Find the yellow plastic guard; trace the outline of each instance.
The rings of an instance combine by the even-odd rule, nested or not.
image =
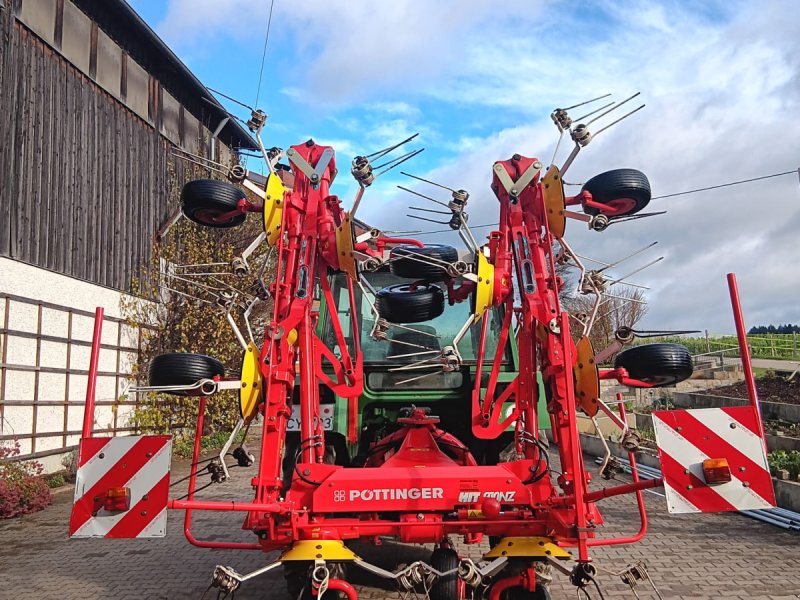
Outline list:
[[[565,202],[565,195],[559,170],[554,164],[548,170],[542,181],[545,208],[550,232],[555,238],[562,238],[564,234],[566,221]]]
[[[264,200],[263,222],[268,244],[270,246],[274,246],[280,235],[285,189],[283,184],[276,174],[270,174],[267,181],[266,192]]]
[[[541,557],[570,558],[571,554],[563,549],[553,542],[551,538],[545,537],[505,537],[487,553],[483,558],[496,558],[504,556],[530,558]]]
[[[280,561],[284,562],[297,561],[310,561],[319,560],[342,561],[356,561],[362,559],[343,544],[345,543],[340,540],[300,540],[295,543],[281,555]]]
[[[251,342],[244,353],[241,370],[240,405],[240,410],[242,418],[248,423],[257,415],[257,408],[262,398],[263,388],[262,382],[263,378],[258,364],[259,352],[256,346]]]
[[[352,228],[352,223],[349,212],[345,214],[342,225],[336,229],[336,244],[339,263],[339,269],[350,276],[353,280],[358,280],[358,273],[354,253],[354,236]]]
[[[577,358],[574,370],[575,380],[575,392],[577,401],[588,416],[593,417],[598,411],[598,401],[600,393],[600,388],[598,370],[594,360],[594,350],[588,337],[584,336],[577,342],[576,351]]]
[[[487,260],[482,251],[479,251],[477,255],[477,275],[478,279],[474,293],[475,297],[475,304],[474,311],[475,313],[474,322],[478,322],[486,310],[492,306],[494,282],[494,266]]]

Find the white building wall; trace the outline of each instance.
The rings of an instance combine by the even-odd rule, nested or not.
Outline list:
[[[39,433],[77,431],[81,429],[88,376],[84,374],[51,373],[19,370],[13,367],[35,368],[38,344],[38,367],[89,371],[90,346],[0,333],[0,353],[5,349],[4,385],[0,392],[3,403],[3,418],[0,422],[0,435],[18,437],[23,455],[32,452],[32,440],[24,437],[34,430]],[[92,284],[6,258],[0,256],[0,323],[10,331],[92,342],[95,307],[104,307],[105,317],[120,318],[120,292]],[[134,352],[105,348],[100,351],[99,372],[97,382],[96,401],[105,404],[97,407],[95,414],[95,430],[113,429],[115,423],[118,428],[129,427],[133,406],[115,406],[110,405],[123,393],[126,381],[115,373],[129,373],[135,358]],[[125,324],[106,320],[103,325],[102,343],[111,346],[137,347],[138,332]],[[41,452],[76,445],[80,439],[78,434],[36,438],[34,451]],[[17,301],[14,296],[88,312],[93,316],[73,314],[71,336],[69,330],[69,312]],[[48,472],[61,470],[61,454],[39,458]],[[0,387],[4,379],[0,374]]]

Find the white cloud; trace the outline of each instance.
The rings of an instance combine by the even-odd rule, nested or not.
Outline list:
[[[800,12],[787,2],[694,4],[625,2],[563,3],[517,2],[502,7],[482,1],[422,3],[404,0],[376,5],[365,0],[288,2],[276,0],[269,53],[291,55],[297,63],[289,93],[346,108],[363,107],[359,117],[341,117],[338,122],[349,144],[340,154],[375,149],[360,146],[395,141],[425,126],[429,116],[419,107],[434,104],[449,116],[468,108],[490,135],[476,135],[475,123],[441,119],[423,134],[450,153],[437,165],[425,167],[425,154],[408,167],[414,172],[471,193],[472,224],[497,220],[497,204],[488,188],[491,163],[517,152],[549,160],[554,146],[554,129],[547,116],[551,109],[611,91],[617,99],[639,89],[648,108],[598,137],[579,157],[566,180],[582,181],[599,172],[619,167],[634,167],[646,172],[657,195],[797,168],[797,141],[800,137]],[[655,239],[666,259],[634,280],[653,287],[646,325],[653,327],[696,327],[718,331],[733,330],[724,275],[734,270],[739,276],[748,324],[799,320],[797,267],[800,262],[800,193],[792,176],[709,192],[654,201],[650,208],[669,210],[668,215],[614,226],[602,234],[587,231],[581,223],[569,222],[568,239],[578,251],[606,260],[621,257]],[[159,29],[171,41],[187,44],[232,33],[252,44],[262,40],[267,13],[263,2],[248,0],[211,1],[171,0],[169,14]],[[403,216],[412,200],[383,181],[368,192],[360,215],[388,229],[419,227]],[[513,116],[520,125],[501,127]]]

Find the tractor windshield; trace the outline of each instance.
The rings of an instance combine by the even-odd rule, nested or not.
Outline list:
[[[370,335],[375,323],[375,315],[368,300],[356,285],[355,291],[357,315],[356,321],[360,330],[360,340],[365,364],[396,364],[419,361],[436,355],[432,352],[452,344],[453,340],[468,318],[470,311],[470,301],[445,306],[443,314],[425,322],[389,326],[387,341],[374,340]],[[332,277],[331,286],[344,336],[351,344],[352,337],[350,312],[345,275],[337,274]],[[479,350],[481,322],[473,325],[458,345],[458,349],[465,363],[470,364],[475,362]],[[487,360],[492,360],[496,350],[502,325],[503,315],[499,309],[492,309],[489,313],[491,319],[487,335],[485,354]],[[411,282],[386,272],[369,273],[365,277],[376,291],[391,285]],[[338,356],[338,349],[328,310],[324,322],[324,339]],[[505,352],[503,364],[509,363],[508,352]]]

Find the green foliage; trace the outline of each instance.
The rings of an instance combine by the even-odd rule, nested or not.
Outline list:
[[[739,357],[738,339],[734,334],[708,337],[688,337],[670,336],[641,340],[636,343],[650,343],[661,342],[682,344],[687,347],[692,355],[706,354],[712,352],[724,352],[724,357]],[[790,360],[800,355],[800,351],[795,351],[793,334],[766,334],[752,335],[748,334],[747,338],[752,358],[769,358]]]
[[[52,475],[47,478],[47,484],[51,489],[56,488],[62,487],[62,486],[66,485],[66,481],[63,475],[59,473]]]
[[[653,428],[646,428],[646,427],[638,430],[641,439],[648,441],[655,442],[655,433]]]
[[[212,434],[201,436],[200,453],[201,455],[210,450],[214,450],[222,448],[227,441],[230,434],[224,431],[220,431]],[[193,456],[194,438],[189,436],[179,436],[173,442],[173,454],[184,458]],[[240,431],[234,439],[234,443],[240,443],[244,438],[244,432]]]
[[[794,450],[787,452],[783,450],[778,450],[768,454],[768,462],[771,470],[785,470],[789,472],[790,478],[795,479],[800,473],[800,451]]]
[[[155,248],[150,264],[141,266],[139,276],[132,281],[133,298],[123,298],[121,305],[122,313],[129,325],[142,330],[142,349],[133,370],[133,376],[142,384],[146,384],[150,361],[157,355],[173,352],[204,354],[215,358],[226,366],[226,375],[238,377],[243,352],[212,290],[230,285],[241,292],[252,291],[255,277],[239,278],[228,272],[216,277],[194,276],[192,272],[224,271],[234,257],[242,252],[262,230],[261,219],[252,215],[242,226],[228,229],[202,227],[184,218],[177,222]],[[193,426],[197,417],[197,398],[153,393],[142,395],[131,423],[146,433],[162,433]],[[230,391],[218,393],[207,405],[205,431],[229,431],[239,418],[238,395]],[[209,177],[205,171],[188,167],[185,178],[179,178],[174,172],[170,173],[174,198],[179,195],[182,181]],[[263,244],[249,260],[252,265],[264,260],[266,249]],[[257,320],[268,312],[270,303],[262,302],[253,317]],[[202,265],[198,268],[188,269],[185,265]],[[233,310],[232,314],[236,319],[241,311]]]
[[[777,326],[771,324],[768,326],[753,326],[748,332],[748,334],[787,334],[800,333],[800,325],[788,324],[784,324]]]

